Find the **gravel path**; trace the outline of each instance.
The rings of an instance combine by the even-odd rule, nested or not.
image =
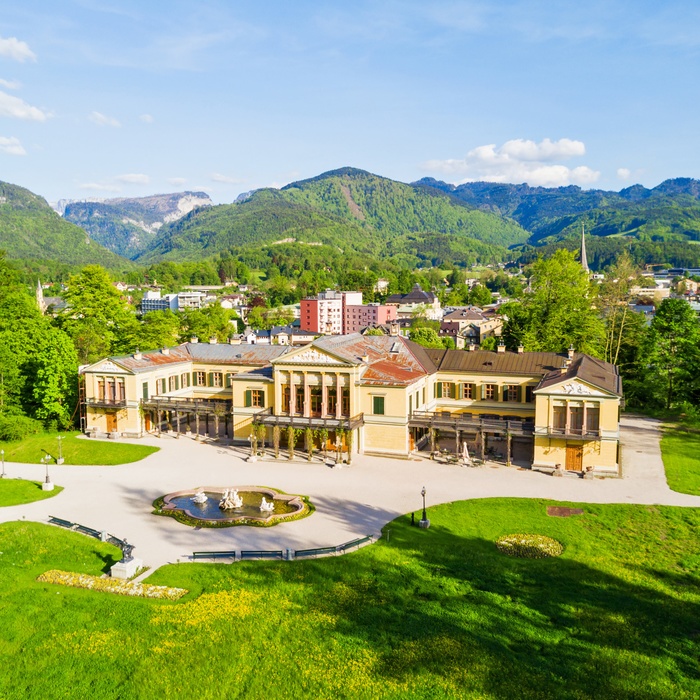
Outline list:
[[[426,486],[428,506],[461,499],[496,497],[535,497],[577,502],[657,504],[700,507],[700,498],[670,491],[666,481],[659,447],[660,423],[645,417],[623,417],[621,425],[623,452],[623,478],[584,480],[572,477],[555,478],[541,473],[492,465],[475,468],[439,464],[420,458],[405,460],[357,456],[351,467],[331,469],[318,462],[261,461],[250,465],[239,448],[198,443],[186,437],[147,438],[142,442],[159,446],[161,451],[137,463],[110,467],[50,466],[51,478],[66,489],[54,498],[25,505],[0,508],[0,522],[22,519],[44,522],[51,515],[107,531],[136,545],[135,554],[153,569],[166,563],[186,560],[194,550],[302,548],[335,545],[360,536],[379,533],[382,526],[399,515],[414,510],[419,516],[422,486]],[[270,528],[242,527],[194,530],[169,518],[151,515],[151,503],[162,494],[205,485],[232,486],[253,483],[310,496],[318,510],[311,517]],[[7,476],[44,481],[44,468],[40,465],[7,463]]]

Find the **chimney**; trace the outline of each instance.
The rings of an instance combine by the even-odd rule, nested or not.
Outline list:
[[[369,357],[367,354],[363,354],[360,358],[363,363],[368,363],[369,361]]]
[[[166,347],[163,347],[161,351],[162,354],[165,355],[169,355],[170,353],[170,348]]]
[[[567,373],[568,369],[568,364],[566,364],[560,368],[560,374],[563,375]]]
[[[497,347],[497,352],[500,353],[505,353],[506,349],[505,345],[502,339],[501,339]]]
[[[398,336],[399,334],[400,327],[398,321],[392,321],[390,324],[390,335],[393,336]]]
[[[572,343],[568,349],[568,358],[570,361],[573,360],[575,352],[573,344]]]
[[[524,349],[523,345],[518,345],[517,349],[517,353],[519,354],[523,354],[524,353]]]
[[[199,342],[197,336],[192,336],[190,340],[190,342],[194,344]]]
[[[468,351],[470,352],[474,352],[477,348],[477,346],[475,344],[471,343],[468,346]]]
[[[230,337],[229,340],[229,344],[232,345],[240,345],[241,341],[240,337]]]
[[[138,348],[136,348],[133,358],[137,360],[141,360],[142,358],[142,354]]]
[[[209,344],[217,344],[218,342],[218,340],[216,336],[211,336],[209,339]]]

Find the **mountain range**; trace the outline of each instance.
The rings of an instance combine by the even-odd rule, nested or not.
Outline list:
[[[91,238],[119,255],[130,258],[134,257],[150,246],[161,226],[177,220],[196,208],[209,206],[213,203],[205,192],[184,192],[136,198],[119,198],[99,200],[92,199],[79,201],[59,200],[57,210],[62,212],[65,219],[85,229]]]
[[[185,192],[147,197],[63,203],[65,219],[53,212],[44,199],[18,186],[0,182],[0,245],[10,258],[55,260],[72,266],[95,262],[124,269],[136,264],[146,265],[161,261],[198,261],[231,254],[253,256],[260,251],[284,250],[286,259],[311,255],[309,246],[321,246],[314,255],[332,254],[334,261],[352,253],[365,261],[389,258],[400,267],[411,268],[517,259],[524,263],[557,247],[577,247],[582,225],[588,234],[588,246],[594,268],[608,264],[625,247],[638,262],[664,262],[685,266],[700,266],[700,221],[700,181],[688,178],[670,179],[651,189],[636,184],[616,192],[571,186],[555,188],[481,182],[454,185],[430,178],[406,184],[353,168],[341,168],[276,189],[268,188],[246,193],[230,204],[214,205],[204,192]]]

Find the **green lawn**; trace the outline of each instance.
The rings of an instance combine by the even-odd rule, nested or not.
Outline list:
[[[61,448],[66,465],[115,465],[138,461],[158,451],[157,447],[135,444],[125,444],[79,437],[79,432],[60,434],[64,437]],[[0,442],[0,448],[5,450],[5,460],[10,462],[37,463],[48,452],[55,460],[58,456],[58,433],[45,433],[30,436],[19,442]]]
[[[55,486],[52,491],[42,491],[42,483],[19,479],[4,478],[0,480],[0,507],[5,506],[10,506],[28,503],[49,498],[56,495],[62,491],[62,487]]]
[[[267,698],[415,698],[675,700],[700,697],[700,570],[699,511],[689,509],[624,505],[583,505],[586,514],[569,518],[547,517],[545,500],[491,499],[450,504],[430,509],[431,529],[411,528],[406,515],[389,525],[390,539],[345,556],[312,561],[171,565],[158,570],[147,581],[187,588],[192,592],[179,603],[149,601],[37,583],[36,575],[51,567],[98,574],[119,555],[115,548],[73,533],[30,522],[0,525],[0,654],[10,662],[0,665],[0,698]],[[544,533],[564,543],[564,554],[557,559],[521,560],[500,555],[493,543],[501,534]]]
[[[665,430],[661,442],[661,449],[667,480],[671,489],[678,492],[696,495],[700,495],[700,432],[689,432],[676,427]]]

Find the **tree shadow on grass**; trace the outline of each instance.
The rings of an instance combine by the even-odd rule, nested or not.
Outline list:
[[[499,554],[491,540],[456,536],[440,526],[423,533],[422,543],[408,527],[392,524],[392,542],[374,556],[349,557],[337,569],[311,561],[315,576],[326,577],[325,593],[312,598],[309,605],[336,619],[334,634],[350,637],[369,645],[379,657],[375,672],[386,679],[399,683],[423,675],[463,684],[495,698],[574,698],[589,697],[655,700],[697,696],[700,689],[696,642],[700,605],[692,599],[700,592],[697,583],[683,579],[695,596],[675,597],[654,586],[657,572],[646,570],[641,583],[632,582],[565,557],[543,560],[518,560]]]

